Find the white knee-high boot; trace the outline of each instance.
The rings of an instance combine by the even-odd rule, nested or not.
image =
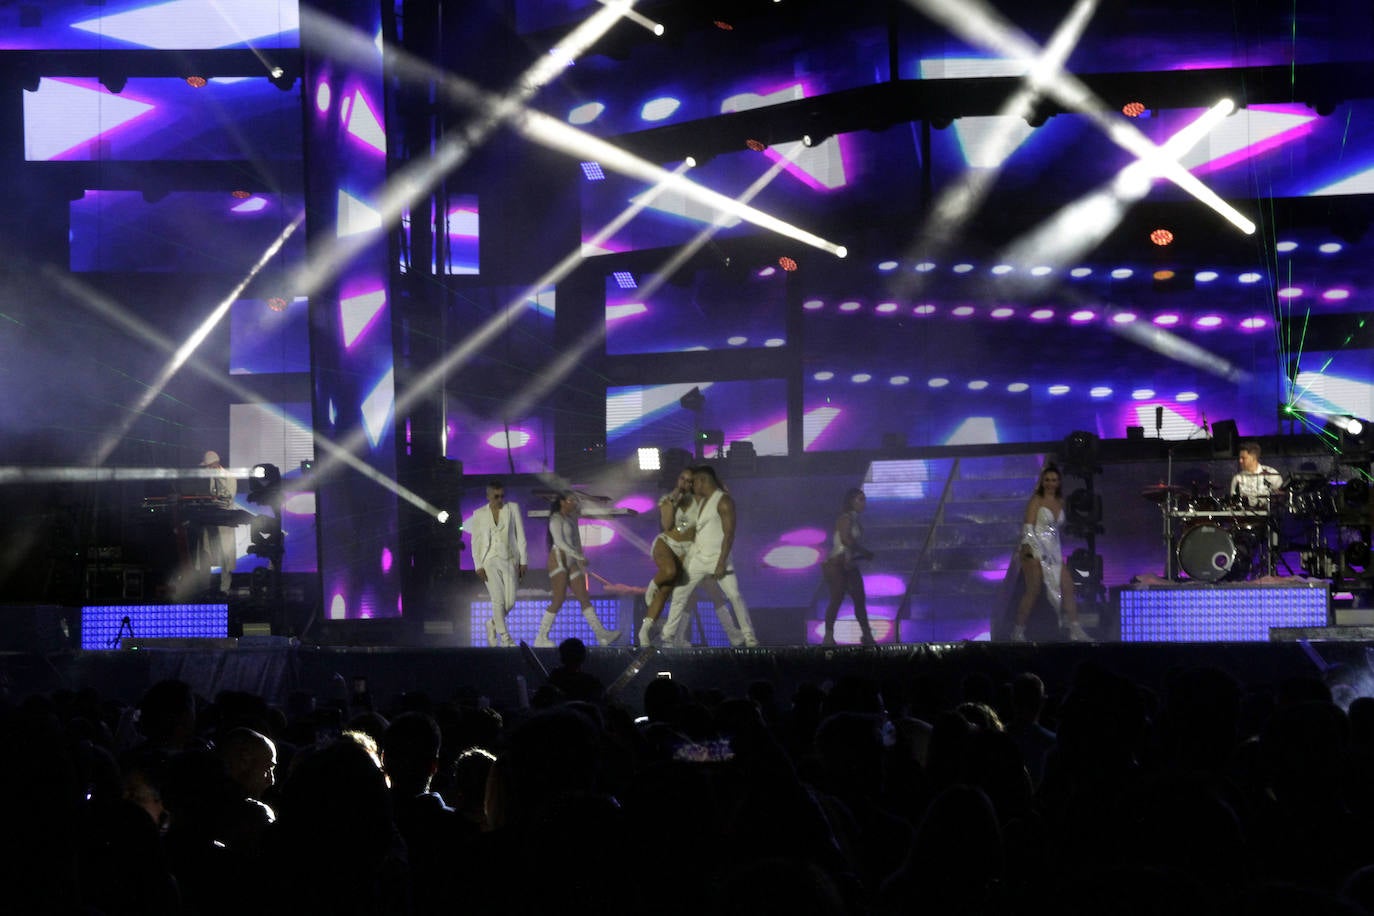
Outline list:
[[[555,643],[550,639],[550,632],[556,618],[556,613],[552,612],[546,611],[542,617],[536,637],[533,644],[536,647],[554,647]]]
[[[582,614],[591,627],[599,645],[605,646],[610,645],[618,640],[621,634],[620,630],[608,630],[601,623],[593,606],[586,605],[582,607]]]

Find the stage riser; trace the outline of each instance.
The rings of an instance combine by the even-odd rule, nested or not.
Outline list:
[[[1269,641],[1272,628],[1325,627],[1331,622],[1330,594],[1325,582],[1308,586],[1213,585],[1167,586],[1122,589],[1120,596],[1120,638],[1122,642],[1168,642]]]

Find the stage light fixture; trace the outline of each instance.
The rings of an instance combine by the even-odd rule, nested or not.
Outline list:
[[[1343,453],[1369,451],[1374,444],[1374,429],[1368,420],[1348,415],[1328,417],[1325,431],[1337,444],[1338,449]]]
[[[792,258],[787,256],[783,256],[778,259],[779,266],[786,272],[795,272],[798,268],[798,262]]]
[[[280,312],[285,311],[288,306],[288,300],[282,297],[271,297],[266,300],[267,307],[274,312]]]
[[[280,470],[276,465],[268,463],[254,465],[249,476],[249,493],[247,497],[248,502],[269,507],[278,512],[282,502],[282,479]]]
[[[1123,114],[1131,118],[1137,118],[1146,112],[1146,106],[1142,103],[1138,101],[1133,101],[1125,104],[1122,108]]]
[[[1166,228],[1156,228],[1150,232],[1149,237],[1151,242],[1158,246],[1166,246],[1172,243],[1175,237],[1173,232]]]
[[[205,77],[197,75],[192,75],[187,77],[186,78],[186,83],[193,88],[202,88],[204,87],[209,83]]]
[[[239,200],[243,200],[251,197],[251,192],[245,189],[237,189],[231,192],[231,197]]]
[[[1371,550],[1369,544],[1362,538],[1346,545],[1343,551],[1343,557],[1347,567],[1358,569],[1362,571],[1368,568]]]
[[[763,152],[767,150],[767,145],[756,139],[750,138],[745,141],[746,148],[756,152]]]
[[[269,70],[268,75],[269,81],[274,86],[283,91],[290,91],[294,86],[296,79],[296,74],[279,66],[274,66]]]
[[[1073,431],[1062,442],[1062,459],[1065,472],[1079,476],[1088,476],[1100,472],[1097,462],[1100,438],[1091,431]]]
[[[658,471],[662,469],[662,455],[660,449],[656,447],[639,447],[637,451],[638,467],[640,471]]]

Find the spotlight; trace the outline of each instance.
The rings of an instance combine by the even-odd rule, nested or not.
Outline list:
[[[279,512],[282,501],[282,479],[280,470],[275,464],[263,463],[253,466],[249,476],[249,485],[250,491],[247,497],[248,502],[269,507]]]
[[[296,78],[296,74],[285,69],[279,66],[274,66],[269,70],[268,77],[271,84],[283,91],[289,91],[293,88]]]
[[[1146,106],[1142,103],[1138,101],[1133,101],[1125,104],[1122,108],[1122,113],[1128,117],[1133,118],[1139,118],[1146,110]]]
[[[795,272],[798,268],[798,262],[792,258],[787,256],[783,256],[778,259],[779,266],[786,272]]]
[[[1099,437],[1089,431],[1073,431],[1063,441],[1063,461],[1065,472],[1079,476],[1089,476],[1101,471],[1097,464]]]
[[[1150,241],[1156,245],[1161,247],[1169,245],[1173,242],[1175,237],[1171,230],[1164,228],[1157,228],[1149,233]]]
[[[641,447],[637,449],[638,465],[639,470],[644,471],[658,471],[662,469],[662,457],[660,449],[656,447]]]
[[[451,516],[448,510],[440,510],[435,517],[440,524],[446,524]]]
[[[1370,450],[1374,443],[1374,430],[1368,421],[1353,416],[1346,415],[1328,417],[1326,432],[1336,443],[1340,452],[1361,452]]]
[[[245,189],[237,189],[231,192],[231,197],[240,200],[244,200],[251,197],[251,192]]]
[[[197,75],[194,75],[186,77],[186,83],[193,88],[202,88],[204,87],[209,83],[205,77]]]

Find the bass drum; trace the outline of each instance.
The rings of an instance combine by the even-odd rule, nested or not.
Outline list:
[[[1249,549],[1239,545],[1227,529],[1211,524],[1198,524],[1185,531],[1179,542],[1178,549],[1179,566],[1191,579],[1207,582],[1242,579],[1248,574],[1250,563]]]

